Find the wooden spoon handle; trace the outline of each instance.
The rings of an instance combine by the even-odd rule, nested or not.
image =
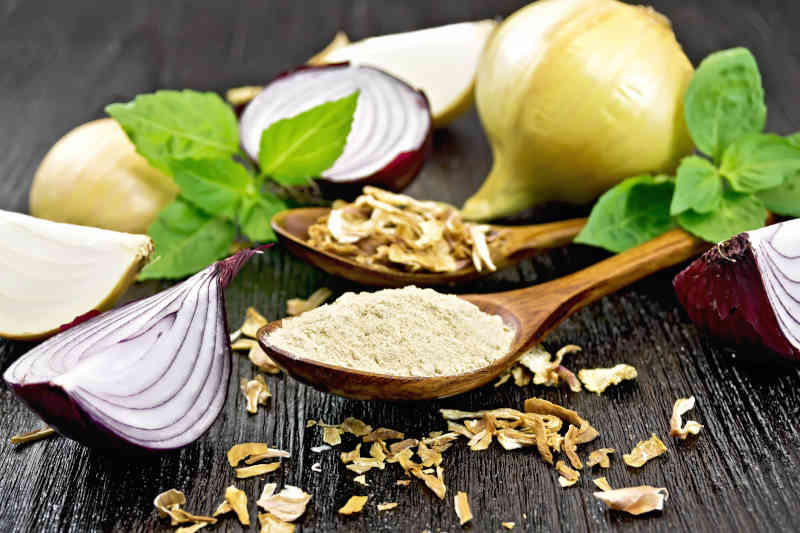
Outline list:
[[[587,222],[587,218],[579,218],[549,223],[516,227],[500,226],[496,227],[501,231],[508,230],[506,240],[502,248],[503,256],[511,257],[519,254],[523,256],[531,255],[540,250],[564,246],[571,243]]]
[[[694,237],[682,230],[675,229],[643,244],[609,258],[573,274],[544,284],[514,291],[507,293],[507,301],[521,317],[535,327],[534,337],[538,339],[551,330],[570,314],[594,301],[657,271],[678,264],[707,250],[712,245]]]

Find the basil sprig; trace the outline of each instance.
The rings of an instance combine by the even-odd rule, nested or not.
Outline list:
[[[701,62],[690,83],[684,101],[684,114],[689,132],[700,154],[682,158],[674,177],[642,175],[627,179],[601,196],[592,211],[587,225],[577,237],[575,242],[602,247],[614,252],[620,252],[642,243],[675,227],[680,227],[707,241],[719,242],[739,233],[760,227],[765,223],[769,210],[780,215],[800,216],[800,133],[785,137],[763,133],[766,117],[766,108],[759,70],[753,55],[744,47],[712,53]]]

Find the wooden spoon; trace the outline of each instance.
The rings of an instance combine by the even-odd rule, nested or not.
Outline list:
[[[381,270],[329,252],[316,249],[307,244],[309,227],[329,212],[330,208],[300,208],[280,212],[272,218],[272,226],[281,244],[295,256],[331,274],[345,278],[363,285],[379,287],[403,287],[408,285],[431,286],[462,283],[492,274],[488,268],[479,273],[471,263],[458,271],[443,273],[419,273]],[[550,223],[526,226],[491,226],[495,231],[502,232],[505,242],[502,248],[502,257],[494,258],[498,270],[514,264],[543,250],[569,244],[584,226],[587,219],[581,218]]]
[[[512,366],[524,351],[540,340],[568,316],[592,302],[650,274],[667,267],[675,265],[708,249],[711,245],[693,237],[681,230],[672,230],[662,236],[575,273],[549,282],[522,289],[490,294],[476,294],[460,296],[486,312],[499,315],[517,331],[508,354],[483,369],[455,376],[419,377],[403,377],[365,372],[312,361],[276,348],[266,340],[270,332],[282,326],[281,320],[265,325],[258,333],[259,343],[268,355],[290,375],[321,390],[356,399],[409,400],[433,399],[455,395],[484,385]]]

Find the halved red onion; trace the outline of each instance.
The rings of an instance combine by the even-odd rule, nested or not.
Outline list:
[[[200,437],[216,419],[224,404],[232,364],[223,291],[242,266],[257,251],[246,250],[212,265],[183,282],[151,297],[133,302],[86,320],[40,344],[11,365],[4,374],[4,379],[15,393],[48,424],[64,435],[91,447],[111,449],[146,450],[164,450],[182,447]]]
[[[679,300],[693,321],[719,338],[732,342],[763,345],[777,354],[790,359],[800,360],[800,218],[737,235],[711,249],[676,276],[673,282]]]
[[[414,89],[402,81],[376,68],[343,63],[316,67],[305,66],[281,75],[273,81],[245,108],[240,121],[240,137],[244,151],[257,162],[261,133],[276,121],[296,115],[320,104],[347,96],[357,90],[360,92],[352,126],[343,153],[329,169],[321,174],[320,185],[342,195],[357,196],[364,185],[374,185],[395,191],[404,189],[419,173],[432,142],[432,122],[428,100],[422,92]]]

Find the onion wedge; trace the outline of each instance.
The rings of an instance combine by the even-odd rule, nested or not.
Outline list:
[[[0,337],[22,340],[38,340],[58,332],[60,327],[91,311],[100,311],[110,308],[132,284],[152,251],[152,241],[145,235],[137,235],[44,220],[18,213],[0,210]]]
[[[414,89],[402,81],[376,68],[343,64],[336,64],[318,67],[302,67],[284,74],[273,81],[245,108],[240,121],[240,133],[243,149],[253,160],[257,162],[262,133],[275,122],[301,113],[321,104],[338,99],[359,91],[358,100],[351,128],[343,152],[330,168],[323,172],[318,181],[324,192],[330,191],[338,196],[356,197],[365,185],[373,185],[395,191],[404,189],[418,174],[430,149],[432,140],[432,123],[428,101],[423,93]]]
[[[223,291],[241,267],[257,251],[246,250],[212,265],[183,282],[146,299],[133,302],[80,323],[39,345],[12,364],[3,376],[11,389],[49,425],[65,436],[91,447],[129,451],[157,451],[182,447],[197,439],[210,427],[223,407],[232,365]]]

